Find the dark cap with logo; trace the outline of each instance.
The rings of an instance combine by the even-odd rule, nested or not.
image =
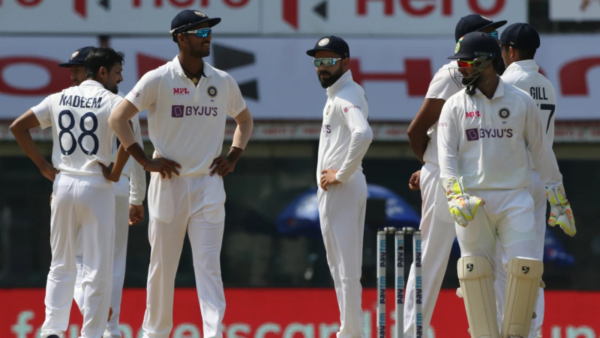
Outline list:
[[[534,51],[540,47],[540,37],[538,33],[533,26],[526,23],[517,23],[506,27],[501,35],[500,40],[503,45],[511,46],[515,48],[525,50]]]
[[[78,49],[71,56],[70,60],[65,63],[62,63],[57,66],[61,67],[66,67],[68,68],[72,66],[85,66],[85,60],[90,51],[96,47],[89,46]]]
[[[333,36],[326,36],[319,39],[314,48],[306,52],[308,56],[314,57],[318,51],[331,51],[336,53],[343,57],[343,58],[350,57],[349,46],[341,37]]]
[[[482,30],[491,27],[495,29],[504,26],[508,21],[504,20],[496,22],[484,16],[476,14],[471,14],[461,18],[457,24],[455,30],[455,41],[457,41],[468,33]]]
[[[448,59],[457,59],[472,60],[479,57],[484,56],[491,58],[500,57],[501,53],[501,50],[496,39],[487,33],[479,32],[471,32],[460,38],[456,45],[455,52],[453,56],[448,57]]]
[[[210,28],[214,26],[221,22],[221,18],[209,18],[207,15],[200,11],[187,9],[189,10],[184,10],[177,14],[171,23],[171,28],[170,32],[175,42],[177,41],[176,36],[180,33],[187,31],[191,28],[201,23],[207,22]]]

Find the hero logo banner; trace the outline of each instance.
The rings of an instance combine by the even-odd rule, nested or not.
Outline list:
[[[469,14],[477,14],[497,20],[501,17],[509,17],[520,22],[527,22],[527,3],[520,1],[496,0],[302,0],[281,0],[264,7],[264,17],[268,17],[274,20],[265,20],[263,29],[265,33],[279,33],[292,32],[312,34],[413,34],[417,35],[436,34],[448,34],[453,33],[456,22],[462,17]],[[280,12],[282,20],[275,20]],[[335,9],[335,15],[330,14]]]

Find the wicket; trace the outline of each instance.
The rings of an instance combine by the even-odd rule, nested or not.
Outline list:
[[[423,338],[423,323],[422,302],[423,298],[422,287],[421,257],[422,253],[421,248],[421,232],[412,228],[402,228],[397,229],[388,227],[378,231],[377,236],[377,250],[378,254],[377,275],[377,295],[378,299],[377,316],[377,338],[386,338],[386,238],[388,234],[395,234],[395,292],[396,304],[395,319],[396,323],[395,332],[395,338],[404,338],[403,327],[405,282],[404,279],[405,265],[404,246],[405,234],[413,235],[413,259],[415,263],[415,307],[416,313],[414,338]]]

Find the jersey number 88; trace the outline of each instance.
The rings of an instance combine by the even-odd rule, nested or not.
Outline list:
[[[64,110],[59,113],[58,119],[60,130],[58,137],[62,154],[66,156],[71,155],[76,149],[78,144],[85,155],[94,155],[98,152],[99,144],[98,137],[93,133],[97,130],[98,124],[97,116],[91,112],[86,113],[81,117],[79,129],[82,131],[78,138],[76,139],[74,134],[70,131],[75,127],[75,119],[71,111],[67,110]],[[93,143],[93,149],[91,150],[86,149],[83,145],[83,141],[86,136],[92,137]],[[67,149],[63,146],[62,137],[66,134],[70,135],[72,140],[70,149]],[[85,122],[86,118],[91,118],[93,123],[91,129],[86,129]],[[69,124],[66,126],[63,125],[63,116],[69,116]]]

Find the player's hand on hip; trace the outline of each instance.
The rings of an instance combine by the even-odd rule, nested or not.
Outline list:
[[[179,171],[176,169],[181,168],[181,165],[174,161],[165,158],[159,157],[160,158],[155,158],[148,160],[144,166],[143,165],[144,170],[151,172],[156,172],[160,173],[161,177],[164,178],[166,177],[171,178],[172,174],[179,175]]]
[[[108,167],[101,163],[98,164],[101,166],[103,175],[105,179],[106,179],[113,182],[118,182],[120,178],[121,177],[114,177],[114,175],[112,175],[112,171],[114,166],[114,163],[110,163],[110,164]]]
[[[53,167],[50,163],[47,162],[42,165],[39,169],[43,175],[45,177],[54,183],[55,177],[60,171]]]
[[[339,170],[328,169],[324,169],[321,173],[320,185],[323,190],[327,191],[328,186],[331,186],[341,184],[341,182],[337,180],[336,175],[338,171]]]
[[[409,186],[410,190],[416,191],[420,190],[420,180],[421,170],[419,170],[417,171],[411,175],[409,182]]]
[[[144,220],[144,206],[142,205],[134,205],[130,204],[129,207],[129,226],[134,225]]]
[[[443,178],[442,181],[447,197],[450,212],[455,221],[461,226],[466,227],[470,221],[474,219],[478,210],[479,206],[483,206],[485,203],[481,198],[467,194],[462,185],[456,178],[452,177],[453,178]]]
[[[209,169],[212,169],[210,176],[217,174],[223,177],[227,175],[229,173],[234,171],[235,165],[235,164],[228,160],[228,159],[221,156],[214,159]]]
[[[548,223],[551,226],[559,225],[566,234],[572,237],[576,235],[575,219],[569,202],[567,198],[562,182],[555,186],[546,188],[546,195],[551,207],[551,211]]]

